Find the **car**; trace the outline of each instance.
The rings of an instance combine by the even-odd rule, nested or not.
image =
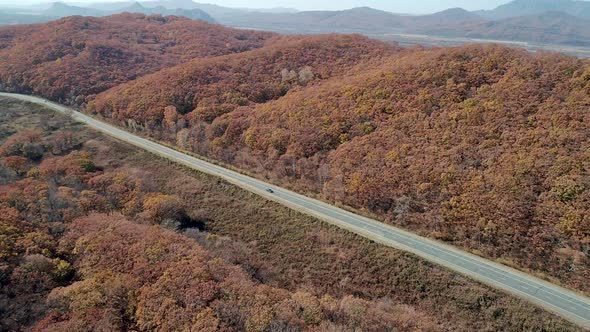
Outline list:
[[[274,190],[273,190],[269,188],[268,189],[267,187],[266,192],[270,193],[274,193]]]

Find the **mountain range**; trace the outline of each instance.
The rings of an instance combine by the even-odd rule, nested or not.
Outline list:
[[[29,11],[21,9],[17,10],[13,9],[3,11],[0,7],[0,25],[28,24],[45,22],[68,16],[88,16],[99,17],[112,15],[126,12],[131,13],[138,13],[148,15],[177,16],[213,23],[216,20],[206,12],[198,8],[190,8],[186,5],[175,7],[167,1],[148,3],[130,2],[106,4],[99,4],[87,7],[59,2],[55,2],[50,4],[44,8],[40,5],[40,10]],[[174,5],[183,4],[180,2]]]
[[[230,8],[212,4],[198,3],[191,0],[152,0],[143,2],[128,2],[77,4],[66,4],[58,1],[43,9],[31,9],[31,16],[24,11],[9,13],[0,9],[0,25],[41,22],[67,16],[106,16],[118,13],[129,12],[150,15],[175,15],[208,22],[214,22],[233,27],[272,31],[289,34],[310,33],[361,33],[376,37],[394,34],[417,35],[451,38],[462,38],[525,42],[556,45],[563,45],[583,47],[590,46],[590,2],[571,0],[515,0],[491,10],[469,11],[459,8],[452,8],[429,15],[413,15],[397,14],[368,7],[362,7],[336,11],[298,11],[288,8],[258,9]]]
[[[49,17],[84,16],[106,16],[125,12],[134,13],[139,13],[149,15],[160,15],[167,16],[171,15],[185,17],[196,20],[211,22],[216,21],[206,12],[197,8],[184,8],[180,7],[172,8],[166,7],[162,4],[158,4],[154,7],[143,5],[138,2],[129,3],[128,5],[117,9],[103,10],[97,8],[81,7],[69,5],[62,2],[55,2],[48,8],[42,12],[42,15]]]
[[[323,33],[340,32],[349,33],[353,32],[367,34],[378,37],[383,34],[397,33],[402,34],[423,34],[435,36],[473,38],[582,46],[590,46],[590,14],[590,2],[559,0],[565,5],[561,7],[553,6],[546,10],[532,6],[523,6],[520,2],[529,3],[525,0],[516,0],[509,4],[492,11],[482,12],[472,12],[459,8],[452,8],[435,14],[415,16],[396,14],[367,7],[362,7],[339,11],[310,11],[294,13],[279,13],[273,14],[254,12],[215,17],[220,23],[236,27],[260,29],[284,33]],[[513,6],[522,9],[510,11],[507,7]],[[580,8],[575,10],[570,8]]]

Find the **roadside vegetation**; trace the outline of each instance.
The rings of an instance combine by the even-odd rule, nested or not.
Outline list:
[[[41,107],[2,98],[0,117],[0,234],[3,240],[0,250],[0,327],[9,330],[28,328],[39,331],[96,329],[111,330],[154,330],[169,331],[191,328],[201,331],[343,331],[347,330],[384,331],[394,328],[401,331],[542,330],[577,330],[574,326],[548,313],[407,254],[379,245],[262,199],[212,177],[194,172],[103,136]]]

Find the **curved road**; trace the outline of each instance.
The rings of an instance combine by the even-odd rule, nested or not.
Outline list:
[[[0,96],[10,97],[46,106],[60,112],[69,114],[76,120],[84,123],[108,135],[126,142],[160,156],[202,172],[217,176],[244,189],[286,206],[388,246],[407,251],[432,262],[446,267],[498,289],[502,290],[524,299],[561,316],[582,327],[590,330],[590,299],[574,292],[510,268],[446,245],[344,210],[325,203],[267,183],[188,155],[130,133],[63,106],[37,97],[0,92]],[[272,189],[272,193],[266,189]]]

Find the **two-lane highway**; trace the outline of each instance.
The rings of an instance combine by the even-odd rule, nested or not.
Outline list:
[[[191,156],[135,135],[58,104],[53,103],[37,97],[0,92],[0,96],[10,97],[47,106],[62,113],[68,113],[76,120],[84,123],[108,135],[134,145],[155,154],[199,171],[219,177],[244,189],[347,230],[388,246],[407,251],[432,262],[441,265],[496,288],[513,294],[559,315],[585,328],[590,330],[590,299],[574,292],[513,269],[449,246],[347,211],[328,204],[267,183]],[[272,192],[266,191],[272,188]]]

